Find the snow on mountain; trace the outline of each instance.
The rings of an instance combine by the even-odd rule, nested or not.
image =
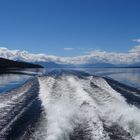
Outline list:
[[[73,57],[61,57],[52,55],[42,54],[36,54],[30,53],[26,51],[15,50],[11,50],[7,48],[0,48],[0,57],[9,59],[13,60],[17,60],[29,62],[52,62],[64,64],[89,64],[102,63],[119,64],[127,64],[140,63],[140,45],[134,47],[126,53],[118,53],[114,52],[98,51],[100,50],[93,51],[86,55]]]
[[[44,61],[42,62],[49,61],[59,61],[59,57],[49,55],[41,54],[36,54],[30,53],[26,51],[14,50],[10,50],[7,48],[0,47],[0,57],[13,60],[17,60],[31,62],[35,62]]]

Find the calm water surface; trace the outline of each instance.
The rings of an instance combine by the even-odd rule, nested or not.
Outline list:
[[[91,74],[100,76],[107,77],[111,78],[120,82],[140,89],[140,68],[81,68],[76,70],[80,70],[85,71]],[[31,74],[31,72],[38,72],[38,71],[34,69],[32,71],[30,68],[30,71],[26,71],[26,74],[12,74],[13,73],[5,74],[1,74],[0,77],[0,93],[4,92],[13,88],[15,88],[21,85],[30,78],[34,77],[32,76],[34,75],[27,75],[27,74]],[[46,71],[50,71],[55,69],[44,69],[43,72]],[[42,72],[41,70],[39,74]]]
[[[42,74],[44,70],[42,69],[34,68],[36,69],[18,69],[12,70],[8,73],[6,73],[0,74],[0,93],[2,93],[14,88],[18,87],[24,83],[29,79],[36,75],[38,75]]]
[[[109,77],[120,82],[128,85],[131,86],[135,87],[140,89],[140,68],[94,68],[90,69],[83,69],[86,71],[95,75],[106,77]]]
[[[140,68],[76,68],[76,70],[81,70],[89,73],[95,75],[104,77],[108,77],[118,81],[125,84],[133,87],[138,88],[140,89]],[[48,69],[45,71],[50,71],[55,69]]]
[[[7,91],[13,88],[15,88],[21,85],[30,78],[32,77],[28,75],[14,74],[1,74],[0,77],[0,93]]]

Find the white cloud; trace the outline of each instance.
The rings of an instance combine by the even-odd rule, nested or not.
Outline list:
[[[64,50],[69,51],[74,49],[72,48],[67,47],[69,48],[64,48]]]
[[[139,43],[140,43],[140,39],[133,39],[132,41]]]
[[[10,50],[6,48],[0,48],[0,57],[2,57],[15,60],[21,60],[31,62],[42,61],[46,62],[48,61],[52,61],[57,63],[70,64],[78,64],[89,63],[93,64],[98,62],[103,63],[101,62],[116,64],[125,64],[140,63],[140,45],[138,45],[134,47],[131,49],[127,51],[129,52],[124,53],[110,52],[98,50],[90,51],[86,54],[81,56],[71,57],[62,57],[50,55],[44,54],[36,54],[30,53],[26,51],[14,50]],[[74,49],[72,48],[65,48],[66,51]]]
[[[130,50],[129,49],[129,53],[140,53],[140,45],[138,45],[134,47]]]

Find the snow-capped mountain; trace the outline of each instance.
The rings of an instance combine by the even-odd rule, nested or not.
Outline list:
[[[17,60],[29,62],[52,62],[60,64],[95,64],[100,63],[117,64],[126,64],[130,65],[134,63],[140,63],[140,45],[138,45],[130,50],[126,53],[118,53],[114,52],[98,51],[100,50],[91,52],[89,54],[81,56],[71,57],[61,57],[52,55],[42,54],[36,54],[30,53],[26,51],[15,50],[11,50],[7,48],[0,48],[0,57],[9,59],[13,60]]]
[[[51,61],[58,62],[60,61],[61,62],[59,59],[61,58],[59,57],[50,55],[42,54],[36,54],[30,53],[26,51],[14,50],[10,50],[7,48],[2,48],[1,46],[0,51],[0,57],[8,59],[15,60],[30,62],[47,62]]]

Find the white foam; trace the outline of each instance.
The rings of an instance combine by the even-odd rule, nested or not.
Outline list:
[[[44,133],[45,139],[50,140],[55,140],[59,139],[63,140],[64,139],[68,139],[70,131],[71,133],[72,131],[72,120],[75,112],[74,109],[74,105],[73,105],[65,98],[63,98],[59,97],[60,95],[62,91],[55,91],[59,93],[56,93],[56,94],[58,97],[53,96],[52,94],[53,90],[52,91],[53,85],[55,81],[53,78],[49,77],[48,78],[39,80],[40,82],[40,99],[42,100],[42,104],[44,108],[47,115],[46,117],[47,117],[46,127],[47,131],[45,132]],[[58,87],[59,88],[61,85],[58,86]]]
[[[90,80],[98,87],[96,88],[92,88],[89,86],[90,84],[89,82],[84,82],[83,86],[84,85],[84,87],[83,88],[87,89],[87,90],[95,100],[99,103],[98,106],[100,113],[100,117],[105,121],[107,125],[111,125],[116,124],[120,126],[125,130],[131,134],[135,140],[139,140],[140,138],[140,110],[135,106],[127,104],[124,98],[119,93],[112,89],[109,85],[104,79],[100,78],[94,78]],[[84,84],[87,83],[86,84],[85,86]]]
[[[65,140],[69,139],[69,135],[73,132],[74,128],[79,124],[86,124],[90,134],[93,139],[100,140],[100,139],[105,140],[109,139],[105,133],[103,129],[103,125],[98,116],[98,112],[97,107],[93,100],[88,94],[87,92],[83,90],[83,89],[75,77],[65,76],[60,79],[56,81],[50,77],[46,77],[46,82],[45,84],[45,79],[43,80],[39,79],[40,85],[40,99],[42,100],[42,104],[44,107],[47,115],[46,116],[47,120],[46,125],[47,130],[45,129],[44,135],[46,135],[46,139],[49,140]]]
[[[104,129],[102,120],[104,120],[104,123],[109,126],[116,124],[118,125],[131,134],[135,140],[140,140],[140,111],[137,107],[127,104],[124,97],[119,93],[112,89],[109,85],[104,79],[96,77],[88,77],[84,79],[81,79],[75,76],[70,76],[64,75],[57,79],[50,76],[46,77],[39,77],[40,88],[40,92],[39,97],[42,102],[42,105],[44,109],[44,118],[40,124],[40,130],[35,134],[42,133],[37,137],[41,136],[42,140],[69,140],[69,135],[73,133],[75,128],[79,125],[83,126],[84,124],[85,129],[89,130],[89,136],[94,140],[108,140],[110,139],[107,133]],[[90,85],[94,83],[95,87]]]

